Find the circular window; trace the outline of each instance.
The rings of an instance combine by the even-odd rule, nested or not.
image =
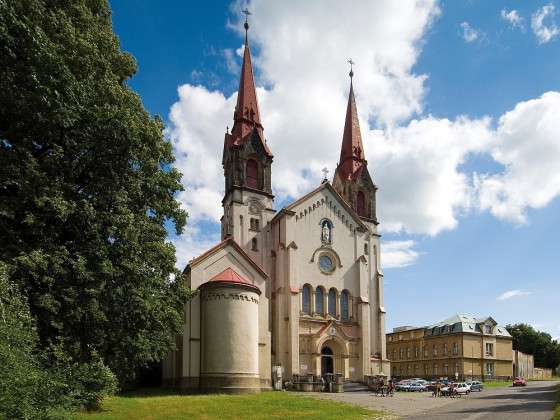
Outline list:
[[[325,254],[324,254],[319,257],[319,267],[322,272],[327,273],[332,273],[334,270],[334,263],[331,257]]]

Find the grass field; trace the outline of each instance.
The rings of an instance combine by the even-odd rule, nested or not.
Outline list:
[[[100,412],[86,413],[78,413],[74,418],[84,420],[109,419],[133,419],[137,420],[174,419],[201,419],[205,420],[216,419],[222,420],[237,419],[346,419],[368,419],[383,418],[382,413],[376,412],[357,406],[295,395],[285,392],[266,392],[254,395],[185,395],[171,394],[157,390],[107,398],[104,402]]]
[[[485,381],[487,382],[483,382],[484,386],[484,388],[498,388],[512,386],[512,381]]]

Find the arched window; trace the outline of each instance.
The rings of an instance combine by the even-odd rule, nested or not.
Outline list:
[[[341,294],[340,300],[341,316],[342,320],[348,320],[349,318],[349,297],[348,293],[345,289]]]
[[[252,251],[258,251],[258,242],[257,238],[252,238],[251,243],[251,247]]]
[[[365,196],[363,192],[360,190],[357,194],[357,197],[356,210],[359,216],[365,216]]]
[[[310,314],[310,309],[311,304],[310,303],[311,293],[311,289],[309,285],[305,285],[302,290],[302,312],[306,314]]]
[[[315,312],[319,314],[324,315],[324,293],[323,288],[319,286],[319,287],[316,288],[315,295]]]
[[[249,187],[254,188],[258,188],[258,165],[256,161],[252,159],[249,159],[246,164],[246,185]]]
[[[333,287],[329,290],[328,297],[328,314],[335,318],[336,315],[336,291]]]

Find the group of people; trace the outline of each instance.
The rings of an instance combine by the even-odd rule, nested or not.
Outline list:
[[[454,384],[450,383],[446,385],[438,380],[434,386],[432,393],[432,397],[441,397],[446,396],[455,397],[456,393],[454,388],[455,388]],[[446,388],[445,390],[443,389]]]
[[[371,388],[374,393],[379,396],[394,396],[395,386],[394,380],[390,379],[386,386],[383,378],[378,378],[378,379],[374,381],[372,388]]]

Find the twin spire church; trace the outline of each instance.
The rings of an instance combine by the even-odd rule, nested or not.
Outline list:
[[[317,188],[278,211],[273,208],[272,179],[273,153],[265,138],[257,99],[249,46],[246,38],[233,129],[225,134],[222,161],[225,178],[221,232],[222,241],[189,262],[184,272],[186,285],[199,293],[185,305],[185,326],[182,336],[177,338],[177,350],[171,353],[162,366],[164,385],[190,389],[226,392],[253,392],[271,388],[272,367],[281,366],[285,380],[297,375],[339,373],[346,380],[363,381],[365,376],[391,373],[386,356],[382,274],[379,260],[380,254],[375,194],[377,189],[371,178],[365,159],[351,76],[350,88],[340,156],[332,184],[326,180]]]

